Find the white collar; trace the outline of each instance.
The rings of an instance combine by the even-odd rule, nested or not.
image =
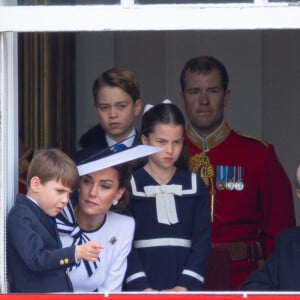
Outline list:
[[[26,197],[38,206],[40,207],[39,203],[34,199],[31,197],[27,195],[26,196]]]
[[[135,128],[133,128],[129,135],[128,134],[127,138],[122,141],[119,142],[123,144],[127,147],[131,147],[132,146],[136,135],[136,131]],[[110,138],[106,132],[106,140],[109,147],[110,147],[118,143],[118,142],[114,140],[111,137]]]

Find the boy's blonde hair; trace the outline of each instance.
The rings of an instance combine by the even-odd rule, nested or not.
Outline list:
[[[53,149],[40,149],[35,151],[33,158],[30,163],[27,175],[27,187],[29,190],[31,179],[35,176],[39,178],[42,184],[52,180],[60,180],[64,186],[70,188],[73,192],[78,186],[79,180],[79,176],[77,168],[75,162],[66,154],[62,150],[51,148]]]

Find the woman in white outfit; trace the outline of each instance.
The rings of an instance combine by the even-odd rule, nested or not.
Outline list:
[[[126,207],[128,200],[128,195],[127,190],[129,185],[130,175],[128,167],[124,162],[138,158],[138,157],[147,155],[146,151],[139,152],[132,148],[118,153],[107,151],[103,154],[101,159],[90,163],[83,164],[78,166],[79,173],[81,176],[79,185],[78,194],[72,196],[72,203],[78,203],[73,205],[69,204],[61,215],[57,219],[58,228],[63,248],[72,244],[80,244],[90,240],[95,240],[101,243],[103,248],[100,252],[99,258],[97,262],[92,262],[82,261],[68,271],[73,286],[74,292],[117,292],[121,291],[123,281],[127,265],[127,256],[131,249],[132,241],[135,227],[133,218],[120,214],[115,211],[120,211]],[[107,161],[112,159],[112,163]]]

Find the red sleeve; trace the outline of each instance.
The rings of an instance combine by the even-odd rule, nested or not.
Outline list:
[[[274,238],[280,230],[295,226],[296,224],[294,209],[292,189],[290,181],[276,155],[273,146],[269,144],[265,162],[265,180],[262,187],[263,195],[263,227],[262,225],[263,232],[263,236],[265,247],[265,253],[267,256],[272,252],[274,245]]]

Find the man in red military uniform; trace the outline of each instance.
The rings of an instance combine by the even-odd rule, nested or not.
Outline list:
[[[224,118],[224,109],[228,101],[230,92],[228,88],[229,77],[225,66],[214,57],[203,56],[193,58],[186,63],[181,74],[181,82],[182,96],[189,123],[186,133],[186,141],[188,146],[190,158],[190,167],[193,172],[200,173],[205,182],[210,193],[210,200],[212,228],[212,250],[207,272],[207,284],[205,288],[209,290],[228,289],[236,290],[252,270],[262,267],[264,260],[273,250],[274,239],[278,231],[296,225],[291,184],[275,153],[273,146],[261,140],[230,129]]]

